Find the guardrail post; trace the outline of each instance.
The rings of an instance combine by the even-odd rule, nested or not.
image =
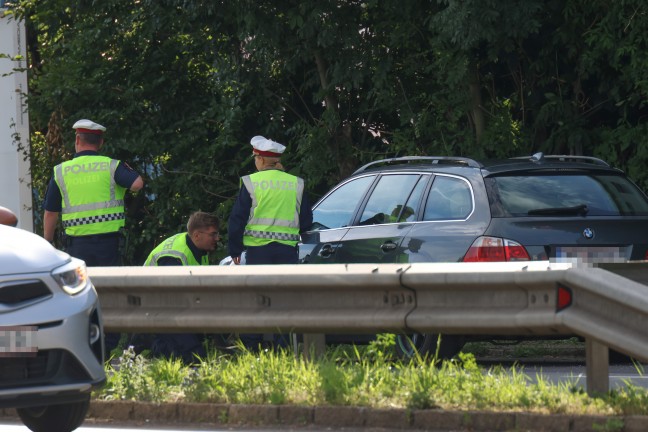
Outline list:
[[[325,334],[317,334],[307,333],[303,335],[303,354],[305,359],[311,360],[315,360],[322,357],[324,355],[326,346],[325,341]]]
[[[595,396],[607,393],[609,390],[609,348],[601,343],[591,338],[586,338],[586,386],[588,395]]]

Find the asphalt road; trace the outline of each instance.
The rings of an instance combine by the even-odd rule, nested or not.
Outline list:
[[[586,388],[586,370],[584,364],[564,365],[566,364],[543,364],[541,365],[525,365],[522,370],[533,382],[537,381],[538,376],[542,376],[546,380],[553,383],[571,383],[575,386]],[[636,367],[631,364],[617,364],[615,365],[610,365],[609,371],[610,381],[610,389],[616,389],[631,384],[638,387],[648,388],[648,376],[644,376]]]
[[[515,363],[530,378],[532,382],[536,382],[539,375],[548,381],[555,384],[562,383],[571,383],[575,386],[585,389],[586,385],[586,373],[584,345],[580,344],[571,347],[549,342],[547,344],[553,355],[540,352],[540,355],[525,358],[521,357],[516,358],[512,351],[516,346],[506,347],[493,350],[481,356],[476,356],[477,363],[486,368],[495,365],[501,365],[509,369]],[[611,390],[631,384],[643,388],[648,388],[648,364],[644,363],[633,364],[631,359],[624,357],[618,357],[618,360],[610,360],[609,373]]]

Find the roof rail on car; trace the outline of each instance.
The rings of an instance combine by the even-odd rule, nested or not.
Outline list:
[[[535,162],[539,162],[543,160],[548,160],[564,162],[574,162],[589,163],[607,167],[611,167],[608,163],[603,160],[599,158],[587,156],[567,155],[544,155],[541,151],[531,156],[526,156],[514,157],[510,159],[529,160]]]
[[[449,164],[453,164],[472,167],[481,169],[482,165],[473,159],[462,157],[436,156],[409,156],[407,157],[402,157],[386,159],[371,162],[357,169],[353,174],[356,174],[364,171],[371,167],[382,164],[387,165],[403,164],[414,163],[427,162],[434,165]]]

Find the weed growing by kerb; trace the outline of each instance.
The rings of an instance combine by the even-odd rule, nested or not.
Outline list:
[[[194,362],[187,364],[178,359],[150,358],[128,347],[121,357],[108,363],[108,383],[95,397],[108,400],[132,400],[158,402],[200,402],[246,404],[342,405],[389,408],[513,411],[518,410],[546,413],[589,414],[615,415],[648,414],[648,394],[645,389],[630,385],[599,398],[592,398],[572,383],[553,384],[539,376],[533,381],[519,365],[508,368],[500,366],[484,369],[477,364],[472,354],[460,354],[458,361],[443,362],[422,358],[407,363],[395,361],[382,350],[371,346],[360,351],[357,347],[331,348],[321,359],[314,361],[305,360],[290,349],[267,350],[251,352],[238,345],[236,351],[225,353],[210,349],[205,357],[196,357]]]

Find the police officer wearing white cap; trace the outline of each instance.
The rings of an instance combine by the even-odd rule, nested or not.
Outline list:
[[[256,135],[251,140],[255,165],[258,172],[241,178],[241,187],[230,216],[228,227],[228,244],[229,254],[236,265],[241,264],[241,255],[245,251],[246,265],[271,264],[298,264],[298,250],[297,246],[301,233],[311,228],[313,216],[311,208],[304,191],[304,181],[300,178],[284,172],[280,159],[286,147],[272,140]],[[250,349],[257,349],[263,341],[264,335],[258,334],[240,334],[241,342]],[[283,345],[288,344],[285,336],[273,336],[274,342]]]
[[[125,224],[124,196],[127,190],[138,191],[143,187],[142,177],[123,162],[99,155],[99,151],[103,143],[104,126],[84,118],[72,125],[76,132],[74,158],[56,166],[46,193],[44,207],[44,238],[53,243],[59,213],[62,217],[62,224],[66,234],[66,249],[69,254],[85,261],[88,266],[116,266],[120,264],[119,253],[120,230]]]
[[[257,173],[242,177],[240,190],[230,215],[228,228],[229,240],[228,245],[229,253],[235,264],[240,264],[240,256],[245,249],[247,264],[295,264],[299,261],[297,245],[300,239],[300,233],[308,230],[312,224],[312,211],[304,191],[304,181],[300,178],[285,172],[279,160],[286,147],[272,140],[257,135],[250,140]]]

